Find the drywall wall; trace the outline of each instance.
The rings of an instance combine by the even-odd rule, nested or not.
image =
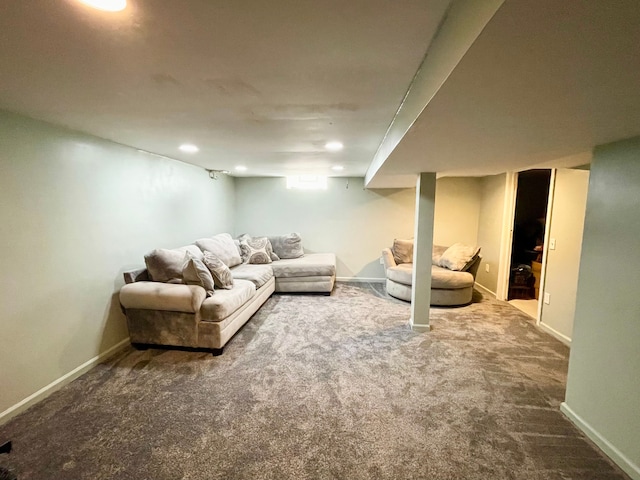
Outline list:
[[[312,252],[334,252],[337,256],[337,277],[384,278],[383,266],[379,262],[383,248],[391,245],[395,238],[409,238],[413,236],[415,202],[415,189],[389,190],[363,190],[363,178],[328,178],[328,190],[306,190],[286,189],[286,178],[236,178],[236,215],[235,226],[236,234],[247,233],[254,235],[282,234],[295,231],[301,234],[305,250]]]
[[[566,398],[563,409],[591,438],[635,479],[640,479],[640,346],[640,312],[638,298],[638,290],[640,283],[640,251],[638,244],[640,233],[640,136],[632,139],[596,148],[591,168],[581,256],[576,308],[568,375]]]
[[[247,233],[252,235],[279,234],[295,231],[302,233],[304,247],[310,251],[319,252],[325,251],[337,253],[337,277],[384,279],[384,271],[378,260],[383,248],[392,245],[394,238],[412,238],[414,234],[415,189],[393,189],[365,190],[363,178],[328,178],[328,190],[287,190],[285,178],[266,178],[248,177],[236,179],[236,234]],[[436,181],[434,240],[435,244],[450,245],[458,241],[476,245],[480,191],[480,180],[468,178],[443,178]]]
[[[556,172],[549,236],[554,241],[555,249],[549,248],[547,254],[545,291],[550,297],[550,303],[542,305],[540,321],[541,325],[566,344],[571,341],[575,311],[576,298],[583,230],[589,180],[589,170],[558,169]]]
[[[478,226],[477,244],[482,247],[481,254],[483,259],[478,272],[476,280],[478,284],[492,292],[496,292],[498,280],[501,242],[503,227],[503,215],[506,186],[506,174],[497,175],[480,178],[481,195]],[[486,264],[489,264],[490,271],[486,272]]]
[[[473,245],[478,244],[478,227],[482,194],[480,178],[470,177],[446,177],[437,179],[436,186],[434,229],[434,244],[449,246],[457,242]]]
[[[128,337],[126,325],[115,293],[123,283],[122,270],[143,264],[143,254],[156,247],[176,247],[206,235],[232,230],[234,193],[233,180],[223,176],[217,181],[211,180],[203,169],[151,155],[95,138],[78,134],[12,114],[0,112],[0,250],[2,258],[0,300],[0,421],[9,417],[15,405]]]

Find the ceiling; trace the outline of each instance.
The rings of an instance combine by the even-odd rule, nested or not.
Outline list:
[[[363,177],[448,7],[451,0],[279,0],[273,3],[262,0],[191,0],[171,1],[131,0],[125,12],[107,13],[93,10],[75,0],[0,0],[0,108],[33,117],[140,149],[212,169],[231,170],[239,164],[249,167],[245,175],[264,176],[308,173],[338,175],[329,168],[341,164],[345,169],[340,175]],[[341,140],[345,146],[342,152],[328,153],[323,146],[329,140]],[[177,150],[181,143],[195,143],[201,150],[195,155]]]
[[[368,186],[414,186],[416,172],[438,172],[442,175],[486,175],[538,165],[553,166],[556,158],[561,166],[572,160],[578,165],[584,163],[585,154],[595,146],[640,134],[640,2],[633,0],[602,1],[598,0],[506,0],[487,24],[437,92],[425,105],[402,139],[378,167],[370,169]],[[430,68],[428,55],[422,69]]]
[[[441,175],[485,175],[538,166],[583,164],[594,146],[640,134],[640,3],[636,0],[535,0],[315,0],[242,1],[184,0],[177,2],[130,0],[127,10],[119,13],[96,12],[75,0],[0,0],[0,109],[16,112],[137,148],[205,167],[248,176],[276,176],[296,174],[367,176],[367,187],[414,187],[416,172],[437,172]],[[323,145],[334,139],[346,144],[342,152],[328,153]],[[182,153],[177,146],[192,142],[201,148],[197,154]],[[249,168],[244,174],[235,172],[237,164]],[[340,173],[330,169],[335,164],[345,167]]]

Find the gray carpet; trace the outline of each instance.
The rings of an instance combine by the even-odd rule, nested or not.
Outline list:
[[[433,310],[431,333],[414,333],[408,328],[409,305],[387,297],[380,285],[338,284],[332,296],[274,295],[228,345],[223,356],[167,350],[127,351],[98,367],[0,428],[0,438],[13,439],[14,452],[0,457],[0,466],[11,466],[20,480],[181,479],[542,479],[621,480],[626,478],[559,413],[565,385],[569,349],[535,327],[530,319],[509,305],[476,294],[472,306]]]

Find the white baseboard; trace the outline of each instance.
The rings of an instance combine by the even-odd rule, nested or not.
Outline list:
[[[550,334],[557,339],[566,345],[570,347],[572,339],[570,338],[544,323],[541,322],[537,324],[542,330]]]
[[[356,277],[336,277],[336,281],[340,282],[344,282],[367,283],[384,283],[386,279],[384,278],[378,278]]]
[[[634,480],[640,480],[640,466],[635,464],[598,432],[588,423],[578,415],[564,402],[562,402],[560,408],[563,413],[603,451],[606,455]]]
[[[492,291],[484,286],[476,282],[474,285],[474,287],[479,289],[480,290],[493,296],[493,297],[497,297],[496,293]]]
[[[61,388],[70,383],[77,378],[88,371],[103,360],[123,349],[130,344],[130,339],[126,338],[117,344],[79,366],[70,372],[57,379],[26,398],[6,410],[0,414],[0,425],[5,423],[15,416],[16,416]]]

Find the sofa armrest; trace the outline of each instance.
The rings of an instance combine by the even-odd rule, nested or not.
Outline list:
[[[179,312],[194,313],[198,312],[206,296],[206,292],[201,286],[195,285],[174,284],[157,282],[148,282],[142,281],[125,285],[121,288],[119,296],[121,305],[125,308],[152,310],[174,311]]]
[[[382,257],[384,265],[385,271],[389,268],[397,266],[390,248],[384,248],[382,252]]]

